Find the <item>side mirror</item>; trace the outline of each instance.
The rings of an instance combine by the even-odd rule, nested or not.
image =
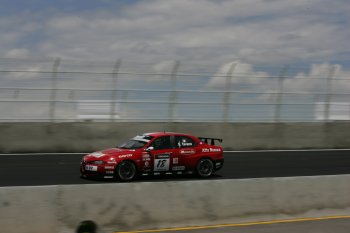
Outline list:
[[[145,149],[145,151],[149,151],[154,150],[154,147],[152,146],[149,147]]]

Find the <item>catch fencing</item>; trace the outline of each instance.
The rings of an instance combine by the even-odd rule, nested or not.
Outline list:
[[[220,65],[209,65],[192,62],[176,61],[163,61],[156,63],[140,63],[121,60],[111,61],[88,61],[66,60],[58,58],[53,60],[0,59],[0,122],[68,122],[91,121],[126,122],[242,122],[317,122],[343,120],[350,120],[350,77],[340,66],[325,64],[314,65],[310,67],[292,66],[257,66],[236,62]]]

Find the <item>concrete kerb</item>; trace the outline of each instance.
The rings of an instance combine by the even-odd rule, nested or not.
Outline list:
[[[299,217],[315,217],[329,215],[339,215],[350,214],[350,175],[335,176],[274,178],[223,180],[158,182],[76,185],[41,186],[37,187],[12,187],[0,188],[0,199],[2,205],[0,211],[0,221],[3,231],[8,233],[17,232],[35,233],[48,232],[72,232],[79,222],[86,219],[92,219],[103,229],[110,232],[124,230],[202,225],[277,219],[285,219]]]

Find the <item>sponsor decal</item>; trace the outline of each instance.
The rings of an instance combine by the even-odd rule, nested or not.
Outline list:
[[[93,165],[85,165],[85,170],[90,171],[97,171],[98,167]]]
[[[190,155],[191,154],[195,154],[195,150],[191,149],[182,149],[184,150],[180,150],[180,154]]]
[[[150,165],[151,164],[147,161],[144,163],[145,167],[149,167]]]
[[[181,171],[185,170],[185,166],[173,166],[172,169],[174,171]]]
[[[210,152],[221,152],[221,149],[214,148],[210,148]]]
[[[158,154],[157,153],[156,158],[161,159],[165,159],[170,157],[170,153],[166,153],[162,154]]]
[[[147,153],[143,154],[142,155],[142,161],[150,161],[151,160],[151,156]]]
[[[173,158],[173,164],[178,164],[178,158]]]
[[[114,174],[114,173],[113,169],[112,171],[106,171],[106,174]]]
[[[193,145],[193,143],[191,142],[182,141],[181,143],[180,141],[177,143],[178,147],[192,147]]]
[[[125,155],[121,155],[117,158],[125,158],[130,157],[134,154],[123,154]]]
[[[182,146],[193,146],[193,144],[188,142],[182,142]]]
[[[114,169],[114,166],[106,166],[103,168],[108,169]]]
[[[108,161],[107,164],[117,164],[117,162],[115,161]]]
[[[202,148],[202,152],[221,152],[221,149],[215,148]]]
[[[208,148],[202,148],[202,152],[210,152]]]

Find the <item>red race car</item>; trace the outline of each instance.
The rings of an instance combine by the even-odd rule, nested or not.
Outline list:
[[[195,173],[202,177],[209,177],[216,171],[223,167],[224,160],[222,147],[215,145],[215,141],[222,142],[222,139],[215,138],[195,137],[187,134],[160,132],[148,133],[136,136],[125,143],[117,147],[96,152],[84,156],[81,162],[80,168],[81,176],[84,178],[102,177],[103,178],[117,178],[123,181],[128,181],[133,180],[136,176],[141,175],[180,174]]]

